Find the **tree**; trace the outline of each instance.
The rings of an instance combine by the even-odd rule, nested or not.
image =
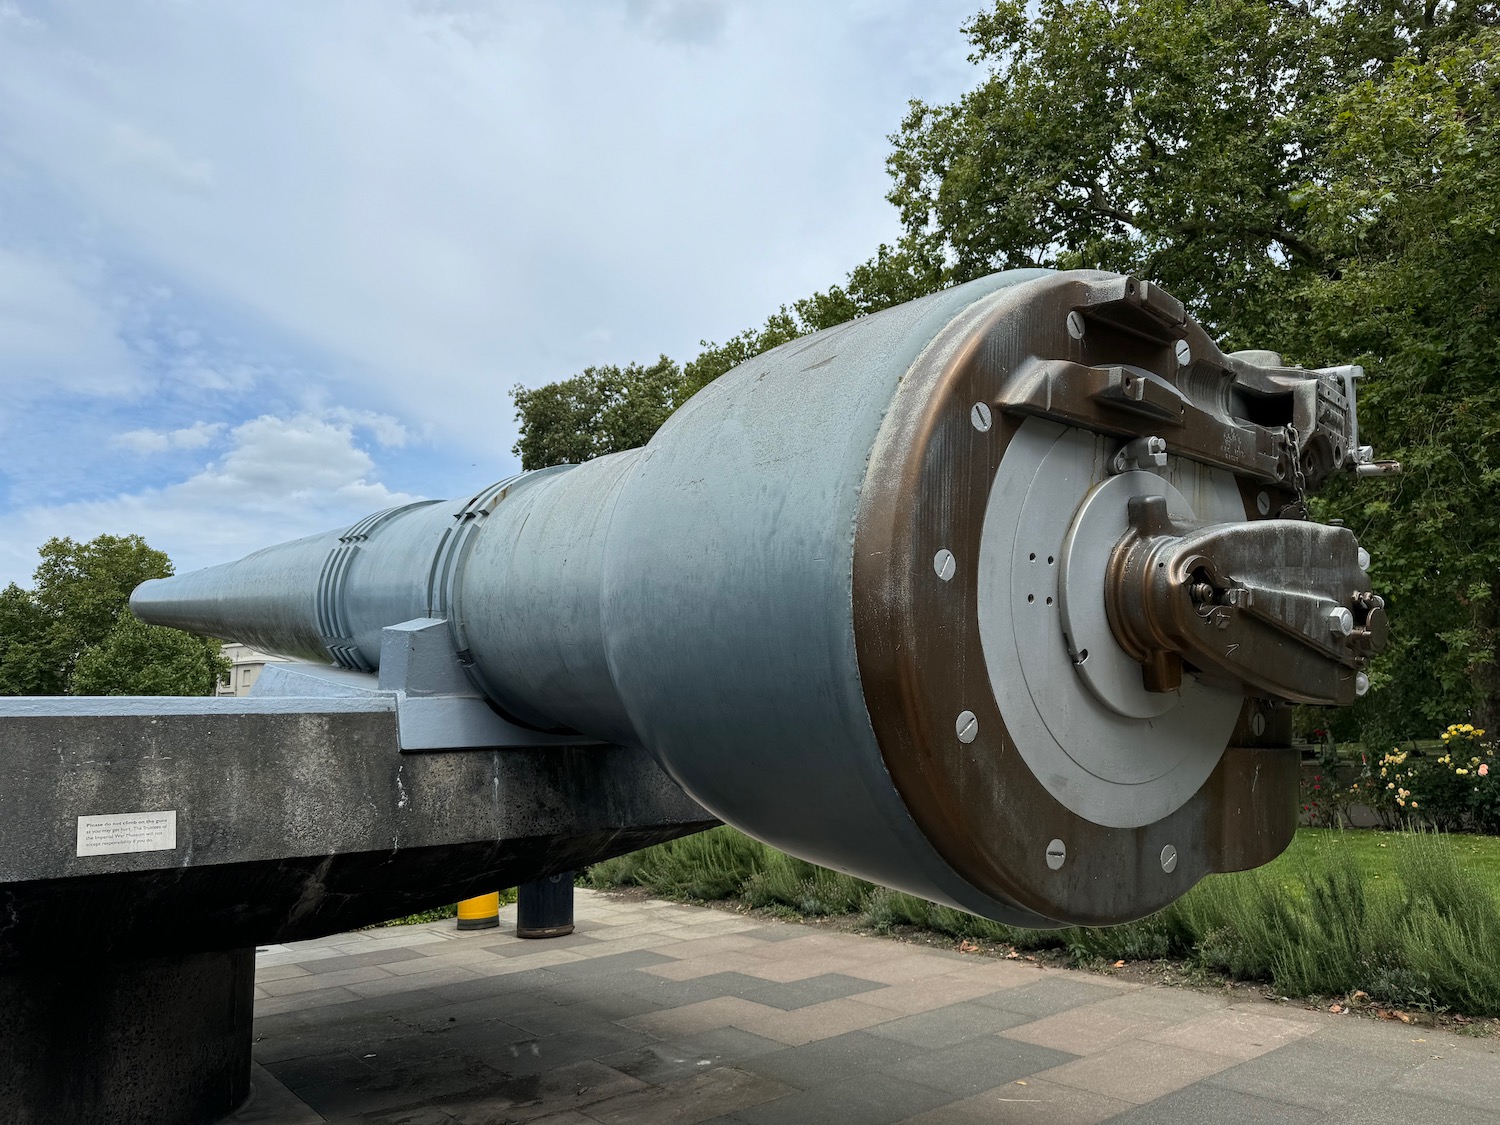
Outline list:
[[[167,555],[149,547],[141,537],[102,535],[84,544],[68,538],[51,538],[40,548],[41,562],[34,573],[34,588],[28,591],[11,582],[0,594],[0,695],[123,694],[210,694],[215,681],[228,668],[214,640],[141,624],[127,613],[129,594],[141,581],[174,573]]]
[[[1373,574],[1396,608],[1393,651],[1381,665],[1377,688],[1354,716],[1383,744],[1409,731],[1418,716],[1433,730],[1463,717],[1488,730],[1500,729],[1500,357],[1495,348],[1500,335],[1500,33],[1489,31],[1396,60],[1379,79],[1357,83],[1332,101],[1326,174],[1300,196],[1311,236],[1332,250],[1340,266],[1335,276],[1311,280],[1305,289],[1310,352],[1360,358],[1373,373],[1361,401],[1365,427],[1406,470],[1392,488],[1344,488],[1328,499],[1329,509],[1347,518],[1373,552]]]
[[[758,352],[799,335],[1001,269],[1028,266],[1100,268],[1146,276],[1177,294],[1227,348],[1273,348],[1307,367],[1362,360],[1370,376],[1361,395],[1366,433],[1408,469],[1397,482],[1343,483],[1321,501],[1323,515],[1344,517],[1373,547],[1376,585],[1389,592],[1395,645],[1373,670],[1377,688],[1346,719],[1372,741],[1417,734],[1463,717],[1500,730],[1500,410],[1496,348],[1500,265],[1496,47],[1500,5],[1482,0],[999,0],[965,26],[983,79],[950,106],[912,102],[887,161],[905,234],[832,288],[783,308],[763,326],[706,349],[683,369],[687,394]]]
[[[523,469],[536,469],[564,463],[576,464],[606,454],[643,445],[684,398],[682,370],[664,355],[649,367],[633,363],[622,369],[615,365],[590,366],[577,376],[531,390],[519,385],[511,390],[522,429],[513,450],[521,458]]]
[[[228,662],[220,654],[220,643],[175,629],[144,624],[128,613],[122,613],[103,641],[86,649],[78,658],[69,694],[95,696],[132,695],[163,696],[200,696],[214,694],[218,678],[230,669]]]

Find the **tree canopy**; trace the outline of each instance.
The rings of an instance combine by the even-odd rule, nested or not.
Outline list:
[[[228,669],[217,641],[139,622],[127,610],[130,592],[142,581],[172,575],[173,568],[166,554],[150,548],[140,536],[102,535],[84,544],[68,538],[50,538],[40,549],[41,560],[30,591],[11,582],[0,594],[0,695],[211,695],[217,679]]]
[[[576,460],[641,443],[691,393],[742,361],[788,339],[1000,269],[1027,266],[1106,269],[1148,277],[1178,295],[1227,348],[1270,348],[1308,366],[1363,362],[1362,429],[1383,455],[1402,460],[1408,471],[1394,482],[1342,482],[1321,500],[1320,514],[1347,520],[1372,550],[1374,581],[1389,595],[1396,643],[1375,668],[1376,689],[1339,723],[1380,741],[1441,727],[1459,717],[1500,730],[1500,335],[1500,4],[1469,0],[999,0],[965,25],[978,74],[973,89],[949,105],[913,103],[893,138],[888,165],[904,235],[851,272],[844,284],[799,300],[723,344],[706,344],[667,387],[645,373],[677,367],[664,357],[651,369],[626,368],[611,386],[612,410],[574,415],[536,411],[552,388],[517,394],[524,467]],[[579,426],[589,439],[549,432]]]

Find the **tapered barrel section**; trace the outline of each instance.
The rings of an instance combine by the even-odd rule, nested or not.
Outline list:
[[[1161,908],[1207,873],[1263,864],[1284,848],[1295,825],[1296,764],[1284,700],[1347,702],[1384,627],[1348,533],[1306,534],[1302,497],[1331,471],[1359,464],[1352,379],[1225,355],[1172,297],[1135,278],[1092,272],[1015,271],[987,278],[780,346],[728,373],[687,402],[645,448],[510,478],[461,500],[408,505],[220,567],[142,585],[131,602],[140,618],[368,672],[378,665],[382,629],[417,618],[445,620],[458,661],[498,710],[522,725],[646,748],[697,802],[748,833],[804,858],[985,916],[1025,926],[1125,921]],[[1144,597],[1118,574],[1146,558],[1172,564]]]

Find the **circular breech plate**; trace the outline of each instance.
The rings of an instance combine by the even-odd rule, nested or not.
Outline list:
[[[979,555],[977,621],[990,686],[1019,753],[1050,794],[1076,815],[1106,827],[1133,828],[1159,821],[1180,807],[1203,785],[1217,763],[1240,711],[1242,696],[1185,677],[1180,691],[1153,694],[1142,687],[1141,668],[1114,641],[1104,609],[1105,574],[1111,551],[1125,533],[1129,499],[1137,495],[1164,494],[1174,515],[1227,520],[1240,499],[1233,478],[1190,462],[1175,462],[1176,473],[1192,477],[1191,491],[1213,510],[1196,514],[1184,494],[1166,479],[1146,471],[1107,477],[1105,467],[1115,444],[1098,435],[1032,418],[1023,424],[1009,442],[988,498]]]
[[[883,762],[909,814],[951,869],[992,899],[1016,904],[1017,916],[1069,924],[1117,923],[1158,910],[1227,859],[1221,832],[1228,786],[1242,784],[1222,759],[1244,701],[1191,681],[1169,698],[1153,699],[1139,687],[1139,668],[1117,650],[1103,613],[1104,564],[1123,530],[1130,496],[1156,490],[1179,512],[1206,521],[1243,520],[1245,509],[1234,476],[1173,457],[1163,474],[1106,474],[1119,440],[995,410],[987,431],[972,425],[973,404],[995,402],[1008,376],[1034,354],[1116,363],[1066,333],[1069,292],[1062,280],[1019,286],[951,324],[909,372],[887,415],[867,468],[855,530],[854,626],[861,685]],[[1178,859],[1169,872],[1160,858],[1169,845]],[[1086,646],[1089,676],[1074,664]],[[1082,640],[1065,635],[1065,619]]]

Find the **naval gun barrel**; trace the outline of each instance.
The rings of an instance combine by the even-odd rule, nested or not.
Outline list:
[[[691,796],[724,821],[803,858],[1012,924],[1109,923],[1142,916],[1174,900],[1205,874],[1263,864],[1284,849],[1295,826],[1296,756],[1289,752],[1288,702],[1347,704],[1363,687],[1363,665],[1384,642],[1383,603],[1369,590],[1364,553],[1349,530],[1308,522],[1303,497],[1332,474],[1370,460],[1357,438],[1352,369],[1299,370],[1270,353],[1224,354],[1176,300],[1146,281],[1098,271],[1001,273],[783,345],[745,363],[692,397],[644,448],[512,477],[463,500],[414,503],[206,570],[142,584],[130,603],[141,619],[366,672],[378,667],[383,629],[418,618],[446,621],[455,659],[498,712],[527,728],[645,747]]]

